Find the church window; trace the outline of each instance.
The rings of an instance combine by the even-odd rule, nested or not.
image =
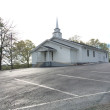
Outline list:
[[[89,58],[89,50],[87,50],[87,55]]]
[[[93,51],[93,57],[95,57],[95,51]]]
[[[106,59],[107,57],[107,52],[106,54]]]
[[[53,51],[52,53],[52,62],[53,60]]]
[[[44,52],[44,55],[46,61],[46,52]]]

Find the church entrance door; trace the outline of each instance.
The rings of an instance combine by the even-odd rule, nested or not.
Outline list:
[[[49,62],[53,61],[53,52],[51,51],[48,51],[44,52],[44,58],[45,62]]]

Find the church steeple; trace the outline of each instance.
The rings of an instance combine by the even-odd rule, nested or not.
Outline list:
[[[58,28],[58,18],[56,18],[56,28]]]
[[[56,28],[55,28],[53,33],[53,37],[62,38],[62,33],[60,31],[58,24],[58,19],[56,19]]]

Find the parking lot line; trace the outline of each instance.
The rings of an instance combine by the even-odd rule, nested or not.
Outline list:
[[[64,101],[75,99],[88,97],[98,95],[110,93],[110,91],[106,91],[108,92],[101,92],[93,94],[90,94],[79,96],[68,98],[57,100],[49,102],[37,104],[32,105],[28,106],[21,107],[14,109],[11,110],[21,110],[25,109],[30,108],[41,106],[54,103]]]
[[[78,95],[67,92],[57,89],[53,88],[43,85],[42,85],[35,83],[23,80],[15,78],[15,80],[26,83],[33,85],[34,85],[48,89],[56,91],[69,95],[74,96],[78,96]]]
[[[71,78],[82,79],[95,81],[100,82],[110,83],[110,81],[106,81],[98,80],[88,78],[80,77],[72,76],[68,75],[58,74],[56,75],[67,77]]]
[[[36,107],[49,104],[57,102],[69,100],[74,98],[72,97],[70,98],[62,99],[49,102],[37,104],[32,105],[28,106],[20,107],[21,108],[11,109],[14,110],[22,110],[23,109]]]

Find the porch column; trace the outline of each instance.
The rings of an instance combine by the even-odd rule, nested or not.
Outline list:
[[[51,52],[47,51],[47,60],[49,63],[50,59],[50,53]]]

